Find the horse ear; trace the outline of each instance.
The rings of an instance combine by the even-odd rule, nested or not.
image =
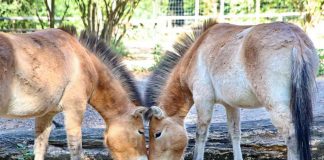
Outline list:
[[[148,109],[146,107],[140,106],[136,108],[132,115],[134,118],[142,117],[144,114],[145,113],[146,113]]]
[[[153,107],[150,107],[151,117],[154,117],[160,120],[164,118],[165,116],[163,110],[159,107],[155,106],[151,106]]]

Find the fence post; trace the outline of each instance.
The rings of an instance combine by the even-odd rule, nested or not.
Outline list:
[[[199,5],[199,0],[195,0],[195,22],[197,23],[198,22],[199,14],[199,7],[200,3]]]
[[[215,16],[216,18],[217,14],[217,4],[218,4],[216,0],[213,0],[213,4],[212,2],[213,6],[212,8],[213,10],[213,16]]]
[[[259,23],[260,21],[260,0],[256,0],[256,23]]]
[[[220,21],[224,21],[224,12],[225,0],[220,0],[220,16],[219,17]]]

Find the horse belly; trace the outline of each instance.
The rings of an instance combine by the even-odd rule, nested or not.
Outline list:
[[[23,84],[18,83],[15,79],[11,89],[11,94],[10,99],[8,104],[0,108],[0,116],[10,118],[27,118],[31,117],[42,116],[48,112],[53,111],[59,112],[60,110],[58,105],[61,99],[64,89],[63,87],[58,87],[55,92],[47,92],[49,91],[46,87],[42,88],[34,86],[30,86]]]
[[[261,103],[259,101],[251,88],[249,83],[244,74],[242,70],[238,69],[238,70],[231,72],[231,71],[227,73],[213,76],[213,83],[215,90],[216,97],[217,101],[225,103],[234,107],[249,108],[256,108],[261,107]]]
[[[22,93],[16,93],[17,97],[15,96],[11,99],[8,106],[7,107],[7,111],[4,116],[4,117],[13,118],[23,118],[34,117],[43,115],[48,112],[48,111],[53,109],[53,106],[47,106],[47,104],[42,102],[43,101],[38,98],[36,98],[32,96],[25,95]],[[22,95],[24,96],[20,98],[17,96],[22,96]]]

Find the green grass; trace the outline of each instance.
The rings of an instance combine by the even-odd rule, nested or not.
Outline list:
[[[34,156],[33,151],[29,150],[28,146],[25,144],[19,143],[17,144],[17,148],[21,153],[21,157],[18,158],[18,160],[33,160]]]

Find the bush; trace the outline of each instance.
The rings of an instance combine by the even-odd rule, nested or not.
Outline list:
[[[163,50],[161,46],[162,45],[157,44],[154,48],[152,54],[153,54],[154,64],[154,65],[147,70],[151,71],[155,70],[158,66],[163,57]]]
[[[125,57],[129,56],[129,52],[127,48],[126,47],[123,42],[119,42],[121,43],[117,44],[117,46],[113,45],[110,46],[112,49],[114,51],[118,54],[123,57]]]

